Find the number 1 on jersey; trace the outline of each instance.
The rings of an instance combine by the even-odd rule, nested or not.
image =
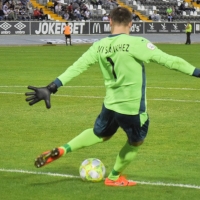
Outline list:
[[[114,68],[114,64],[113,60],[109,57],[106,58],[109,63],[111,64],[112,68],[112,73],[115,79],[117,79],[116,72],[115,74]]]

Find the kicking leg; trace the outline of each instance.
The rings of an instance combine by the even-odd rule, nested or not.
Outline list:
[[[35,162],[35,166],[38,167],[38,168],[50,163],[51,162],[58,159],[59,158],[67,153],[71,152],[84,147],[90,146],[97,143],[102,142],[105,140],[96,136],[93,131],[93,129],[87,129],[66,144],[60,147],[53,149],[53,150],[42,153],[41,155],[36,158]],[[106,137],[105,139],[106,140]]]

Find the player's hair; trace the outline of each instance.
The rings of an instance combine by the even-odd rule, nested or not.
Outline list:
[[[116,8],[112,10],[111,9],[110,17],[113,23],[120,24],[126,26],[132,21],[132,14],[127,8],[123,7],[118,7]]]

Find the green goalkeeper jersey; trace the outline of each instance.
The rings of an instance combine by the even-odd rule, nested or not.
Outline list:
[[[145,38],[132,36],[125,34],[120,34],[116,35],[111,35],[94,43],[79,59],[62,74],[57,78],[62,82],[63,86],[73,78],[77,76],[84,71],[90,66],[95,63],[98,62],[102,72],[106,89],[106,94],[104,100],[105,108],[124,114],[133,115],[145,113],[147,108],[146,103],[146,87],[145,70],[143,62],[147,63],[152,62],[158,63],[168,68],[177,70],[189,75],[193,74],[195,67],[179,57],[169,55],[160,50]]]

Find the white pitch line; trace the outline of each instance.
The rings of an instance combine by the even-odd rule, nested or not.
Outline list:
[[[1,173],[2,172],[17,173],[29,174],[40,175],[44,175],[57,177],[74,178],[79,178],[81,177],[67,174],[63,174],[47,172],[39,172],[23,170],[11,169],[6,169],[0,168]],[[135,181],[139,184],[143,185],[147,185],[161,186],[176,187],[187,188],[196,189],[200,189],[200,186],[187,184],[175,184],[171,183],[155,182],[151,182],[139,181]]]
[[[192,90],[190,91],[196,90],[194,91],[199,90],[200,90],[200,89],[194,88],[173,88],[159,87],[146,87],[150,89],[155,89],[168,90],[189,90],[187,91]]]
[[[180,102],[196,103],[200,103],[200,100],[192,100],[176,99],[160,99],[162,98],[158,99],[156,98],[154,99],[146,99],[149,101],[165,101]],[[102,99],[105,97],[97,96],[84,96],[68,95],[57,95],[56,93],[55,98],[56,96],[59,97],[65,97],[78,98],[82,98],[97,99]],[[24,95],[24,93],[10,92],[0,92],[0,94],[9,94],[13,95],[11,94],[16,95]]]

